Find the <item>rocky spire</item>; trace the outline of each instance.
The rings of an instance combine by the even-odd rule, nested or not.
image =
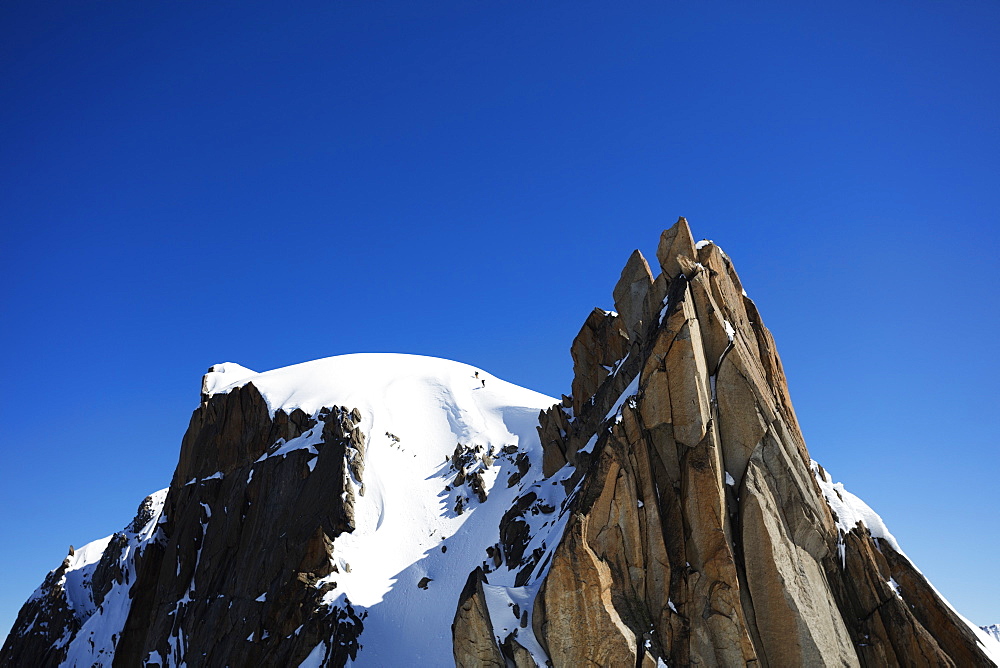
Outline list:
[[[544,569],[532,615],[533,634],[554,665],[632,665],[788,666],[991,665],[972,633],[893,544],[872,535],[864,525],[839,525],[819,484],[825,472],[811,466],[773,340],[725,253],[711,242],[694,243],[687,221],[682,217],[660,237],[657,255],[662,272],[655,280],[638,250],[629,259],[613,292],[618,316],[597,310],[589,316],[572,347],[575,373],[571,415],[560,405],[541,413],[540,432],[546,452],[546,474],[575,490],[565,510],[568,522],[550,559],[524,568]],[[464,651],[478,642],[499,649],[493,631],[478,639],[462,637]],[[455,618],[468,630],[472,608],[463,608]]]

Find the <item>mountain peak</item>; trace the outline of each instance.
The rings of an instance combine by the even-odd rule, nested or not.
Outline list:
[[[146,499],[127,529],[74,551],[26,603],[0,655],[5,664],[234,665],[393,665],[455,662],[459,666],[688,665],[992,665],[992,640],[954,611],[906,556],[879,516],[808,457],[774,340],[724,252],[709,240],[695,244],[685,218],[660,235],[657,277],[638,250],[630,256],[613,291],[616,313],[592,310],[572,344],[573,394],[557,401],[465,364],[417,355],[363,353],[326,358],[259,373],[229,361],[208,369],[170,487]]]

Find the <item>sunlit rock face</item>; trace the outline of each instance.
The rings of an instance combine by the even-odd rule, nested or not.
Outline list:
[[[615,311],[593,310],[570,347],[574,375],[570,394],[556,401],[461,363],[409,355],[345,355],[260,373],[229,362],[209,368],[169,486],[147,498],[124,530],[75,550],[46,579],[24,607],[0,654],[1,666],[431,665],[488,666],[990,666],[991,641],[958,616],[911,563],[879,517],[808,457],[773,340],[724,251],[710,241],[695,242],[683,218],[660,237],[654,269],[636,250],[612,290]]]

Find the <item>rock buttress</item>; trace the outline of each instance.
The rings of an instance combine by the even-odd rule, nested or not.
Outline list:
[[[250,383],[225,395],[212,396],[194,413],[165,503],[158,543],[143,555],[131,608],[115,656],[115,666],[178,664],[197,665],[297,665],[321,642],[327,643],[323,665],[342,665],[356,654],[363,621],[347,600],[328,606],[322,596],[334,586],[323,578],[337,575],[330,555],[333,538],[353,528],[353,483],[363,476],[364,438],[359,428],[360,413],[339,407],[325,408],[312,417],[297,410],[288,415],[279,409],[272,419],[261,395]],[[296,438],[313,437],[314,446],[294,449],[276,456],[269,455]]]
[[[477,667],[504,668],[506,664],[494,637],[494,632],[483,588],[485,578],[482,568],[477,568],[470,575],[460,596],[458,608],[452,626],[453,649],[455,665],[459,668],[472,668]]]

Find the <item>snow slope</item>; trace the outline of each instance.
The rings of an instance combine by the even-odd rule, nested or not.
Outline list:
[[[271,411],[300,409],[313,416],[325,405],[359,409],[366,440],[364,495],[356,494],[356,531],[336,538],[333,549],[339,572],[328,579],[338,585],[325,599],[331,604],[347,598],[356,610],[367,611],[356,666],[439,664],[452,656],[451,626],[459,596],[469,573],[488,559],[485,548],[499,542],[499,521],[517,495],[541,478],[541,450],[536,429],[539,411],[556,403],[554,399],[506,382],[472,366],[447,360],[403,354],[354,354],[318,360],[258,374],[234,364],[217,365],[205,378],[206,394],[222,393],[251,382],[265,398]],[[496,458],[483,469],[488,499],[480,504],[464,485],[451,490],[456,474],[450,461],[458,443],[490,453]],[[527,474],[514,486],[507,485],[517,454],[527,453],[531,465]],[[288,443],[272,456],[313,445],[315,438],[308,433]],[[470,498],[468,509],[461,514],[454,512],[457,494]],[[549,485],[557,495],[563,487]]]

